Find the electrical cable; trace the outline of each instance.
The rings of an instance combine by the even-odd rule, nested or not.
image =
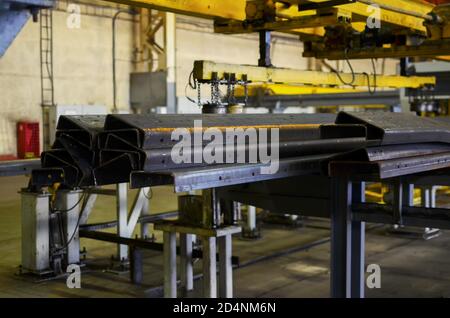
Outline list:
[[[191,102],[195,104],[199,104],[195,100],[188,96],[187,91],[188,85],[191,89],[196,90],[197,88],[197,81],[193,79],[193,77],[194,71],[192,70],[188,78],[188,82],[185,87],[185,95],[187,99]]]
[[[75,228],[69,239],[63,246],[59,248],[54,250],[54,254],[61,251],[67,249],[67,248],[73,240],[78,231],[83,214],[84,211],[87,203],[87,199],[86,199],[89,195],[88,191],[84,192],[80,199],[75,206],[68,210],[67,211],[73,210],[75,208],[83,201],[83,204],[81,208]],[[57,210],[60,212],[62,211]]]
[[[371,59],[373,71],[373,89],[371,89],[370,80],[370,76],[369,74],[365,72],[363,73],[367,78],[368,86],[368,90],[371,95],[375,94],[377,90],[377,75],[375,62],[373,58]]]
[[[194,70],[192,70],[189,76],[188,80],[188,84],[193,90],[197,89],[197,82],[194,78]]]
[[[187,87],[188,89],[189,84],[186,84],[185,89],[185,94],[186,98],[192,103],[197,104],[199,103],[195,101],[195,100],[188,96],[187,91]]]
[[[347,55],[348,53],[348,49],[349,48],[345,49],[345,60],[349,67],[351,72],[352,78],[350,82],[345,82],[340,73],[340,72],[324,61],[322,61],[323,64],[333,72],[337,75],[338,79],[340,80],[343,85],[353,86],[354,83],[356,79],[356,76],[352,65]]]
[[[83,194],[74,206],[70,208],[65,210],[55,209],[53,205],[53,202],[50,203],[50,208],[51,212],[55,213],[56,212],[67,213],[71,211],[77,207],[84,199],[85,197],[85,193],[83,193]]]

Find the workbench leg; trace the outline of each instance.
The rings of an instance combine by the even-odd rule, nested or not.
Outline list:
[[[116,186],[117,191],[116,198],[116,207],[118,224],[117,227],[117,232],[119,236],[124,237],[130,237],[130,234],[128,232],[128,217],[127,194],[127,189],[128,187],[127,183],[121,183]],[[128,246],[119,244],[118,247],[117,256],[119,261],[126,260],[128,255]]]
[[[22,220],[21,225],[22,233],[21,237],[22,241],[21,249],[22,259],[22,267],[26,270],[39,273],[39,272],[49,270],[50,266],[50,231],[49,227],[50,211],[50,194],[46,193],[35,193],[23,191],[21,194],[21,214]]]
[[[351,224],[351,239],[352,243],[351,252],[351,298],[365,298],[365,222],[361,222],[353,221]]]
[[[424,186],[422,187],[421,188],[421,206],[427,208],[435,208],[436,206],[436,195],[437,187],[435,186]],[[428,227],[424,229],[424,237],[432,237],[433,233],[437,233],[438,229]]]
[[[343,178],[337,178],[332,181],[332,191],[331,198],[333,210],[331,212],[331,267],[331,297],[336,298],[346,298],[351,297],[351,239],[352,225],[349,217],[350,207],[352,201],[351,182]]]
[[[351,298],[365,298],[365,222],[355,221],[351,221],[351,293]],[[365,182],[360,183],[354,183],[352,186],[352,203],[361,203],[365,202]]]
[[[403,188],[403,197],[402,201],[403,205],[409,207],[413,207],[414,205],[414,184],[405,184]]]
[[[164,242],[163,252],[164,256],[164,298],[177,298],[177,280],[176,251],[176,232],[164,232],[163,236]]]
[[[232,257],[232,235],[226,235],[218,238],[219,246],[219,298],[233,298],[233,280]]]
[[[220,208],[220,201],[217,195],[217,191],[214,187],[213,189],[207,189],[202,192],[203,201],[202,220],[203,226],[215,228],[219,226],[220,220],[221,209]]]
[[[436,193],[437,187],[435,186],[422,186],[421,188],[420,186],[421,194],[421,206],[427,208],[435,208],[436,206]]]
[[[205,298],[217,298],[217,276],[216,253],[216,237],[202,237],[203,251],[203,293]]]
[[[140,226],[141,237],[142,239],[146,239],[150,237],[150,233],[149,228],[150,224],[148,223],[141,223]],[[146,197],[144,201],[143,208],[142,206],[141,216],[148,216],[150,213],[149,207],[150,203],[148,198]]]
[[[137,284],[138,285],[142,284],[143,278],[143,258],[142,251],[138,248],[132,246],[129,248],[130,254],[130,277],[133,284]]]
[[[180,271],[181,285],[186,292],[193,290],[193,260],[192,256],[193,242],[193,235],[191,234],[180,233]]]
[[[248,206],[247,219],[247,225],[249,232],[254,233],[256,230],[256,207],[252,206]]]

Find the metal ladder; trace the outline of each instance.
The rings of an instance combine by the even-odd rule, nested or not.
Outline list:
[[[44,150],[47,150],[50,146],[50,126],[49,109],[55,106],[54,97],[53,63],[53,18],[51,9],[42,9],[40,12],[40,55],[41,77],[41,102],[43,117],[43,132]]]

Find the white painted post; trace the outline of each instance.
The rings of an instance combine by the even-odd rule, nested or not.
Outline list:
[[[216,237],[202,237],[203,251],[203,293],[205,298],[217,298],[217,278],[216,245]]]
[[[226,235],[218,238],[219,242],[219,298],[233,298],[233,289],[232,256],[232,235]]]
[[[118,219],[117,228],[117,234],[122,237],[128,237],[128,216],[127,197],[127,193],[128,187],[127,183],[120,183],[116,185],[117,192],[116,196],[116,201],[117,221]],[[128,246],[119,244],[117,254],[119,261],[126,260],[128,257]]]
[[[177,298],[177,277],[176,254],[176,232],[164,232],[163,236],[164,242],[163,252],[164,264],[164,298]]]

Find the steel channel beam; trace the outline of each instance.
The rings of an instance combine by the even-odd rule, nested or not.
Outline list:
[[[364,164],[365,163],[376,163],[391,160],[395,160],[414,157],[441,154],[450,152],[450,145],[443,143],[421,143],[419,144],[389,145],[387,146],[377,146],[357,149],[346,153],[338,154],[329,161],[332,162],[337,162],[341,161],[346,162],[350,161]],[[324,133],[331,132],[324,127]]]
[[[42,153],[42,168],[64,168],[64,184],[70,187],[87,186],[94,184],[92,172],[96,164],[97,158],[98,140],[97,142],[98,135],[102,132],[106,117],[102,115],[88,115],[84,116],[61,116],[58,122],[55,142],[51,150]],[[38,178],[47,184],[50,180]]]
[[[367,146],[368,144],[365,138],[347,138],[333,139],[329,139],[305,141],[281,141],[275,145],[278,147],[279,158],[288,158],[312,155],[320,155],[326,153],[336,153],[349,151]],[[146,150],[144,160],[139,164],[139,168],[133,170],[157,171],[173,169],[194,168],[208,165],[203,156],[205,147],[196,147],[194,146],[189,149],[184,149],[183,155],[190,158],[190,162],[182,163],[177,163],[173,161],[171,156],[172,148],[156,149]],[[237,158],[245,153],[244,161],[239,163],[251,163],[251,154],[255,154],[258,163],[261,159],[259,153],[261,148],[272,150],[272,143],[267,143],[249,144],[246,141],[245,144],[225,144],[222,146],[215,146],[214,150],[216,154],[223,154],[215,164],[227,163],[230,153],[230,146],[234,151],[234,158]],[[196,162],[195,158],[202,158]],[[120,154],[121,150],[116,152]]]
[[[291,130],[298,133],[298,130],[313,130],[322,124],[329,124],[334,123],[337,115],[329,114],[306,114],[299,116],[284,114],[227,114],[226,116],[214,114],[197,114],[131,115],[122,114],[120,115],[109,115],[106,120],[105,125],[105,131],[122,130],[136,129],[139,133],[141,139],[138,147],[144,149],[163,148],[174,145],[171,136],[172,132],[177,128],[185,129],[190,132],[194,131],[194,125],[195,121],[201,121],[203,129],[214,128],[221,130],[228,128],[269,128],[278,128],[281,130]]]
[[[351,177],[355,175],[371,177],[375,177],[379,179],[384,179],[414,174],[446,168],[450,167],[450,152],[437,154],[420,156],[381,161],[368,163],[368,162],[345,161],[345,162],[332,161],[329,165],[329,172],[331,176],[344,176]]]
[[[152,186],[173,184],[175,188],[175,192],[182,192],[220,187],[278,179],[286,178],[320,172],[320,162],[330,157],[330,155],[317,155],[297,158],[283,159],[279,161],[279,169],[277,173],[271,174],[265,174],[261,173],[261,168],[268,165],[262,164],[225,165],[183,170],[178,171],[176,170],[164,172],[144,173],[146,172],[133,172],[131,176],[131,188],[139,188],[143,186]]]
[[[417,46],[393,46],[389,48],[376,47],[366,48],[354,48],[347,51],[341,50],[312,50],[304,51],[303,57],[314,57],[318,59],[341,60],[348,58],[349,59],[391,58],[405,58],[413,56],[416,57],[427,57],[431,58],[439,56],[444,56],[450,52],[450,40],[446,39],[442,39],[437,41],[427,41]]]
[[[450,122],[448,121],[431,118],[426,118],[417,116],[411,113],[372,112],[360,112],[356,113],[340,112],[337,117],[336,122],[337,125],[343,124],[342,129],[345,130],[347,124],[358,124],[366,126],[368,130],[368,139],[373,139],[382,140],[382,145],[396,144],[427,143],[435,143],[439,142],[450,143]]]
[[[275,213],[322,217],[329,218],[331,209],[330,204],[330,195],[331,187],[329,178],[318,175],[310,174],[303,176],[272,180],[220,188],[218,190],[219,197],[223,199],[242,203],[268,210]]]
[[[174,218],[178,217],[179,213],[176,211],[172,212],[168,212],[142,216],[138,219],[138,223],[142,224],[149,223],[154,223],[155,221],[167,219]],[[116,221],[109,221],[111,222],[106,222],[91,224],[84,224],[80,225],[80,230],[91,231],[96,231],[116,227],[118,222]]]
[[[40,159],[27,159],[25,160],[18,160],[4,161],[0,161],[0,177],[11,176],[15,176],[31,174],[33,169],[37,169],[41,167],[41,163]]]
[[[359,105],[363,106],[368,105],[381,105],[394,106],[400,104],[400,93],[397,89],[392,91],[384,91],[371,94],[365,92],[361,93],[336,93],[313,94],[289,95],[249,96],[247,104],[247,107],[262,107],[266,108],[289,107],[313,107],[349,105]],[[245,97],[236,97],[238,103],[245,103]]]
[[[157,243],[146,240],[121,237],[113,233],[102,232],[96,231],[80,230],[79,234],[80,238],[84,238],[107,242],[131,246],[135,248],[139,248],[157,251],[163,251],[163,243]],[[195,248],[192,252],[192,258],[203,258],[203,252]],[[239,257],[233,255],[232,260],[232,264],[239,266]],[[181,250],[177,246],[177,254],[179,255]],[[216,256],[219,258],[219,255]]]
[[[405,226],[425,227],[445,229],[450,229],[450,210],[441,208],[431,208],[419,207],[403,206],[402,211],[402,221]],[[392,207],[388,205],[382,205],[370,203],[352,204],[352,219],[355,220],[373,223],[394,224],[393,215],[394,212]]]
[[[412,175],[410,176],[402,177],[403,182],[411,184],[426,186],[432,186],[436,185],[443,186],[450,186],[450,173],[449,169],[441,169],[441,170],[419,174]]]

